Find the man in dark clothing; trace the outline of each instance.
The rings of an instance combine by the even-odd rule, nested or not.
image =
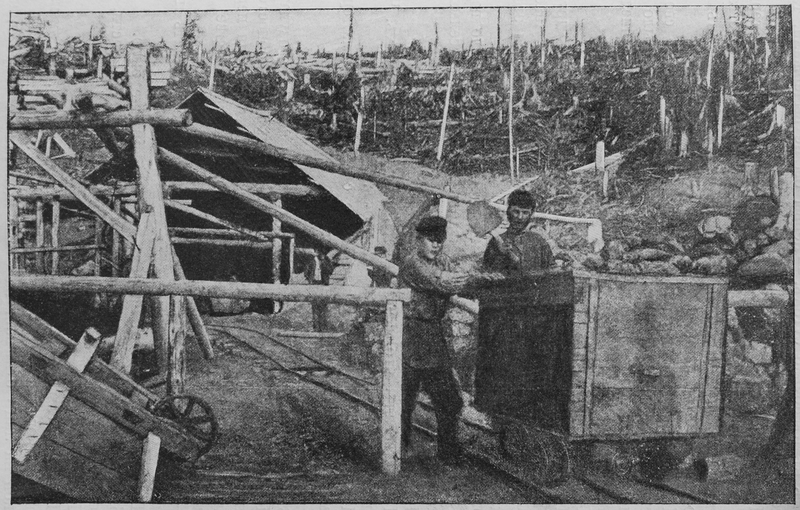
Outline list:
[[[438,457],[445,462],[459,461],[460,453],[457,437],[458,418],[463,405],[458,384],[454,374],[452,351],[445,338],[442,325],[450,296],[463,289],[469,275],[450,271],[450,263],[442,254],[443,243],[446,237],[447,220],[439,217],[428,217],[421,220],[416,229],[416,249],[410,251],[400,262],[398,279],[401,287],[411,288],[411,301],[405,306],[403,338],[402,412],[402,440],[405,447],[410,446],[412,415],[420,389],[424,390],[431,398],[436,413],[438,440]]]
[[[540,235],[530,229],[530,222],[536,207],[536,201],[530,192],[523,190],[515,190],[509,197],[507,215],[509,227],[505,233],[498,235],[493,234],[484,254],[484,270],[489,271],[505,272],[520,271],[533,271],[554,267],[555,263],[552,251],[546,240]]]

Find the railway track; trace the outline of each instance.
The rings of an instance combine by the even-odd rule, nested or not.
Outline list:
[[[509,458],[500,451],[496,434],[488,425],[475,420],[467,419],[462,421],[470,431],[469,440],[464,452],[468,462],[537,502],[543,501],[558,504],[716,504],[716,501],[676,488],[664,483],[623,477],[595,471],[583,470],[576,471],[556,485],[546,485],[538,481],[535,463],[520,463]],[[331,376],[340,377],[363,386],[368,380],[328,364],[277,340],[270,335],[250,328],[210,326],[240,341],[230,330],[246,331],[260,336],[279,348],[288,350],[317,365],[324,373],[317,370],[301,371],[287,367],[264,350],[244,342],[282,370],[292,374],[300,379],[360,405],[379,415],[379,409],[370,400],[368,395],[354,394],[353,389],[345,390],[336,386]],[[423,400],[418,407],[416,430],[431,439],[435,439],[436,434],[432,429],[435,421],[430,403]]]

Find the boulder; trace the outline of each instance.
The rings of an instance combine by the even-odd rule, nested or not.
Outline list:
[[[714,255],[712,256],[703,257],[695,261],[692,265],[692,271],[702,274],[711,275],[719,275],[728,273],[733,268],[735,261],[732,257],[725,255]]]
[[[743,263],[738,269],[737,274],[742,277],[752,278],[784,277],[791,274],[792,269],[778,253],[767,253],[762,255],[757,256],[750,260]]]
[[[733,225],[734,229],[746,234],[750,234],[758,232],[762,232],[772,226],[776,221],[778,214],[778,206],[770,197],[764,196],[757,196],[746,199],[737,206],[733,218]]]
[[[771,364],[773,359],[772,352],[772,347],[769,345],[757,342],[747,342],[744,351],[744,355],[746,360],[759,365],[767,365]]]
[[[598,254],[589,254],[584,257],[582,261],[582,265],[588,269],[596,271],[602,270],[606,265],[605,260]]]
[[[670,258],[668,262],[677,268],[682,272],[685,272],[690,270],[692,266],[692,262],[691,258],[685,255],[675,255]]]
[[[793,252],[793,244],[788,240],[784,239],[767,246],[763,248],[762,253],[764,254],[771,253],[775,253],[784,258],[792,254]]]

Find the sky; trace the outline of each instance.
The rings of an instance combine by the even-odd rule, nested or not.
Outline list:
[[[558,42],[574,42],[575,22],[582,24],[585,38],[591,39],[601,34],[611,40],[631,32],[641,38],[650,38],[656,35],[662,40],[702,35],[715,24],[715,6],[619,7],[505,7],[500,9],[501,40],[538,41],[540,28],[546,12],[548,38]],[[260,40],[265,51],[276,52],[285,45],[300,42],[304,50],[324,49],[343,52],[347,46],[350,9],[310,10],[268,10],[204,11],[199,13],[198,24],[204,46],[232,47],[238,39],[244,49],[252,50]],[[496,43],[498,7],[483,8],[451,8],[355,9],[353,47],[360,45],[367,51],[375,51],[380,45],[399,44],[407,45],[416,38],[425,45],[434,39],[437,26],[441,48],[450,48],[492,46]],[[172,46],[179,45],[185,21],[185,11],[162,12],[94,12],[41,14],[50,25],[50,33],[59,44],[73,36],[87,37],[91,28],[97,30],[103,23],[110,41],[122,43],[163,41]],[[717,30],[724,31],[723,16],[729,28],[734,25],[736,12],[733,6],[722,7],[716,19]],[[765,33],[767,6],[757,6],[753,9],[760,32]]]

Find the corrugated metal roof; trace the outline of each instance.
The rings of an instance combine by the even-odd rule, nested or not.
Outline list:
[[[195,120],[202,124],[258,139],[264,143],[282,149],[299,153],[305,156],[324,159],[335,163],[335,159],[301,135],[267,113],[244,106],[233,100],[201,87],[181,103],[177,108],[181,108],[199,93],[205,98],[205,106],[211,110],[217,110],[215,115],[194,116]],[[373,183],[337,174],[295,163],[297,167],[316,183],[323,187],[365,221],[373,217],[381,207],[386,198]],[[222,112],[237,124],[236,129],[232,131],[232,124],[219,116]]]

